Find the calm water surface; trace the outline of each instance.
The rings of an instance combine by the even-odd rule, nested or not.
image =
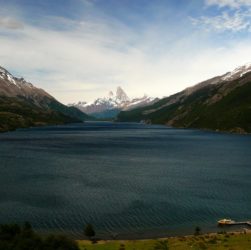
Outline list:
[[[120,237],[142,237],[192,233],[197,225],[205,231],[217,230],[215,223],[220,218],[228,217],[238,220],[251,219],[251,136],[235,135],[190,130],[174,129],[161,126],[152,126],[137,124],[103,123],[99,122],[50,127],[26,129],[8,133],[0,134],[0,223],[31,221],[36,229],[44,231],[50,230],[70,233],[78,237],[86,223],[91,222],[100,236],[106,237],[117,232]]]

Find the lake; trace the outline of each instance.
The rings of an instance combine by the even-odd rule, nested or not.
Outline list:
[[[218,219],[229,217],[236,220],[244,220],[251,219],[251,136],[226,134],[187,129],[176,129],[158,125],[149,125],[130,123],[86,122],[87,123],[25,129],[0,134],[0,223],[5,223],[30,221],[37,230],[44,232],[52,231],[68,233],[76,237],[81,237],[85,223],[92,223],[100,237],[109,237],[118,233],[118,238],[139,238],[193,233],[196,226],[200,226],[203,231],[217,231],[216,223]]]

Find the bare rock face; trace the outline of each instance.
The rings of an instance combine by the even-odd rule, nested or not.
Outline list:
[[[72,103],[67,106],[73,106],[88,114],[93,114],[97,113],[106,112],[110,110],[129,110],[133,108],[147,105],[151,103],[156,99],[149,97],[145,95],[143,97],[137,98],[132,98],[134,99],[129,98],[125,91],[120,87],[117,87],[115,95],[113,91],[110,91],[106,97],[96,99],[93,103],[88,103],[84,102]]]
[[[129,97],[127,95],[124,90],[120,87],[118,87],[116,91],[116,99],[118,102],[125,103],[130,101]]]
[[[36,87],[22,78],[15,77],[4,68],[0,67],[0,132],[5,131],[12,130],[17,128],[50,124],[61,124],[71,122],[81,122],[90,118],[78,109],[66,106],[58,101],[52,96],[42,89]]]
[[[0,68],[0,96],[15,97],[19,96],[29,99],[31,99],[38,104],[42,99],[47,98],[55,100],[54,99],[54,98],[42,89],[38,88],[37,88],[30,83],[26,81],[22,78],[17,78],[15,77],[5,69],[1,67]]]

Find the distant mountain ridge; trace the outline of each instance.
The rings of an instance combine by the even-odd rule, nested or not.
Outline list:
[[[22,78],[15,77],[4,68],[0,66],[0,131],[12,130],[21,127],[25,127],[50,124],[59,124],[71,122],[82,122],[90,117],[79,110],[73,107],[68,107],[59,102],[44,90],[36,87]]]
[[[150,104],[157,100],[157,98],[152,98],[145,95],[143,97],[139,98],[129,98],[125,91],[120,87],[117,87],[116,92],[110,91],[107,96],[102,98],[97,98],[93,103],[81,102],[68,104],[68,106],[72,106],[77,108],[86,113],[96,117],[97,118],[113,118],[122,110],[129,110],[133,108],[145,106]]]
[[[127,121],[155,123],[168,125],[176,127],[208,129],[241,133],[251,133],[251,63],[249,63],[239,67],[234,70],[223,75],[215,77],[188,88],[178,93],[162,99],[149,106],[120,112],[117,118],[118,121]]]

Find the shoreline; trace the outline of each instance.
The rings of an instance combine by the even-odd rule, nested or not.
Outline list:
[[[138,236],[141,234],[139,234],[135,236],[122,235],[117,237],[114,239],[107,237],[100,237],[100,240],[109,241],[117,241],[115,240],[122,241],[135,241],[154,240],[162,239],[175,238],[189,237],[196,236],[192,233],[166,233],[162,232],[164,233],[154,234],[151,237],[151,233],[142,233],[142,236]],[[232,226],[232,229],[228,227],[229,228],[224,228],[219,227],[219,230],[215,231],[205,230],[202,229],[202,231],[200,235],[218,235],[218,234],[223,232],[227,234],[236,233],[241,233],[245,231],[250,231],[251,234],[251,226],[250,229],[246,227],[247,228],[242,228],[234,229]]]
[[[183,235],[170,236],[162,237],[150,237],[146,238],[130,239],[96,239],[94,236],[94,240],[97,240],[97,244],[99,242],[108,242],[127,241],[139,241],[158,240],[170,239],[183,238],[198,237],[203,236],[207,236],[205,235],[211,236],[228,234],[233,235],[247,234],[251,234],[251,229],[243,228],[242,230],[238,230],[224,231],[224,230],[217,232],[210,232],[202,233],[197,235],[193,234]],[[92,243],[92,240],[90,240],[86,238],[87,239],[78,239],[75,241],[86,241]],[[96,244],[95,242],[94,244]]]
[[[247,250],[246,245],[250,246],[251,236],[251,229],[243,229],[239,231],[235,230],[227,232],[222,232],[214,233],[204,233],[197,235],[175,236],[169,237],[153,238],[133,240],[121,240],[117,239],[113,240],[99,240],[95,241],[87,240],[76,240],[81,250],[83,249],[86,250],[98,250],[129,249],[150,250],[155,249],[157,243],[167,244],[168,248],[167,249],[183,250],[192,249],[222,249],[228,247],[228,249],[233,249],[230,247],[238,246],[238,248],[232,248],[235,249]]]
[[[251,135],[251,132],[243,131],[243,129],[241,128],[237,128],[237,130],[223,130],[217,129],[203,128],[183,127],[178,127],[170,126],[169,124],[159,123],[145,123],[139,122],[115,121],[117,120],[111,121],[99,120],[93,121],[89,120],[91,121],[85,121],[77,123],[75,122],[65,123],[51,124],[35,125],[24,127],[17,127],[13,129],[7,130],[0,130],[0,134],[8,133],[9,132],[13,132],[17,131],[21,129],[29,129],[43,127],[54,127],[67,125],[72,124],[80,124],[88,122],[99,122],[116,123],[114,124],[122,123],[120,124],[127,123],[131,124],[129,123],[143,124],[152,126],[156,125],[160,125],[174,129],[196,130],[198,131],[211,132],[219,134],[219,133],[223,134],[234,135]]]
[[[96,232],[94,239],[98,241],[128,241],[153,240],[171,238],[178,238],[194,236],[195,228],[197,227],[191,227],[191,230],[185,230],[179,229],[173,231],[169,229],[164,229],[143,231],[139,232],[140,231],[128,232],[114,232],[116,231],[111,232],[95,230]],[[238,225],[222,226],[217,226],[213,229],[209,227],[208,228],[199,226],[201,230],[199,235],[216,235],[223,232],[228,234],[229,233],[240,233],[246,231],[251,233],[251,227]],[[71,230],[62,231],[50,229],[44,230],[34,229],[37,233],[45,235],[53,234],[60,235],[64,235],[69,237],[77,241],[85,240],[89,240],[89,237],[84,236],[84,232]]]

